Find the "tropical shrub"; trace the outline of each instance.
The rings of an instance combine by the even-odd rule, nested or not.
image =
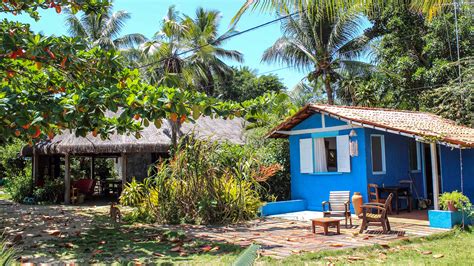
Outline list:
[[[30,173],[21,172],[15,176],[9,176],[5,186],[6,191],[10,194],[12,200],[16,202],[21,202],[27,197],[32,196],[33,192],[33,179]]]
[[[7,241],[0,236],[0,265],[12,265],[14,262],[14,258],[16,254],[15,250],[7,245]]]
[[[62,179],[60,178],[55,179],[51,179],[47,177],[45,177],[45,182],[43,186],[42,187],[38,187],[34,189],[33,194],[34,197],[37,202],[53,203],[57,203],[63,194],[64,188],[64,183]]]
[[[172,159],[158,163],[156,167],[156,174],[148,178],[141,184],[134,181],[126,186],[120,199],[121,204],[135,207],[135,211],[128,218],[146,217],[146,214],[152,215],[157,222],[166,223],[221,224],[227,224],[252,219],[257,216],[259,208],[262,204],[260,196],[263,188],[257,180],[265,180],[273,171],[262,171],[266,167],[250,154],[246,154],[234,159],[224,154],[230,146],[209,141],[199,140],[192,138],[181,141]]]
[[[446,192],[441,194],[439,198],[440,207],[444,210],[448,210],[448,206],[449,204],[453,204],[456,209],[461,210],[466,210],[470,211],[471,209],[471,203],[468,197],[463,194],[463,193],[457,191],[454,191],[450,192]]]

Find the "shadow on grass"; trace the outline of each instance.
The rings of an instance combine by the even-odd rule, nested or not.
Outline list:
[[[44,254],[59,261],[67,261],[72,260],[85,263],[108,263],[117,262],[124,264],[139,262],[169,263],[204,262],[213,260],[217,256],[228,255],[230,260],[241,251],[242,247],[225,243],[187,237],[184,232],[167,230],[145,225],[136,226],[129,224],[112,224],[107,216],[95,216],[92,229],[68,237],[51,240],[38,247],[36,251],[29,253]]]

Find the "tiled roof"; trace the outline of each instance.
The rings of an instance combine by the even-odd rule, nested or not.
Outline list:
[[[474,147],[474,128],[457,125],[455,122],[430,113],[411,111],[389,109],[345,106],[323,105],[317,104],[308,104],[297,113],[272,130],[268,135],[270,138],[282,138],[288,136],[280,131],[289,131],[295,126],[308,117],[315,113],[322,113],[353,124],[383,130],[387,130],[393,133],[400,133],[406,135],[411,135],[419,137],[429,141],[435,139],[439,142],[456,146],[470,147]]]

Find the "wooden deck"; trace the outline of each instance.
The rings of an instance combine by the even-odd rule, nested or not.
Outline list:
[[[323,236],[323,228],[316,228],[316,235],[311,232],[311,222],[305,221],[293,221],[276,218],[261,220],[257,220],[243,224],[223,227],[189,226],[168,226],[168,228],[173,229],[183,230],[194,237],[215,241],[224,242],[245,246],[256,243],[262,246],[261,255],[282,258],[294,254],[305,252],[366,246],[377,244],[385,244],[408,237],[420,236],[424,236],[447,231],[443,229],[434,229],[424,224],[408,223],[406,219],[391,218],[392,231],[388,234],[383,234],[380,227],[371,227],[363,234],[358,234],[360,221],[355,219],[353,228],[346,228],[341,224],[341,235],[335,235],[335,228],[330,228],[330,232],[328,236]]]

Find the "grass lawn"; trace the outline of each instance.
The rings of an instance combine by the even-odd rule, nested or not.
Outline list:
[[[376,246],[342,250],[336,251],[327,251],[294,255],[279,261],[265,257],[260,259],[260,264],[269,265],[281,264],[286,265],[301,265],[316,264],[323,265],[330,264],[341,265],[345,264],[366,265],[377,265],[384,263],[391,265],[424,265],[428,264],[437,265],[471,265],[474,261],[474,232],[452,231],[435,235],[424,238],[415,238],[403,241],[395,242],[387,246]]]
[[[35,257],[47,257],[57,261],[75,261],[81,264],[97,263],[135,265],[140,263],[167,264],[210,264],[230,264],[244,248],[223,243],[215,243],[189,238],[182,232],[169,231],[144,225],[113,224],[107,216],[96,216],[93,229],[85,231],[78,231],[76,235],[63,238],[59,238],[43,243],[31,250],[25,250],[19,254]]]
[[[8,200],[10,199],[10,195],[5,191],[4,187],[0,187],[0,200]]]

